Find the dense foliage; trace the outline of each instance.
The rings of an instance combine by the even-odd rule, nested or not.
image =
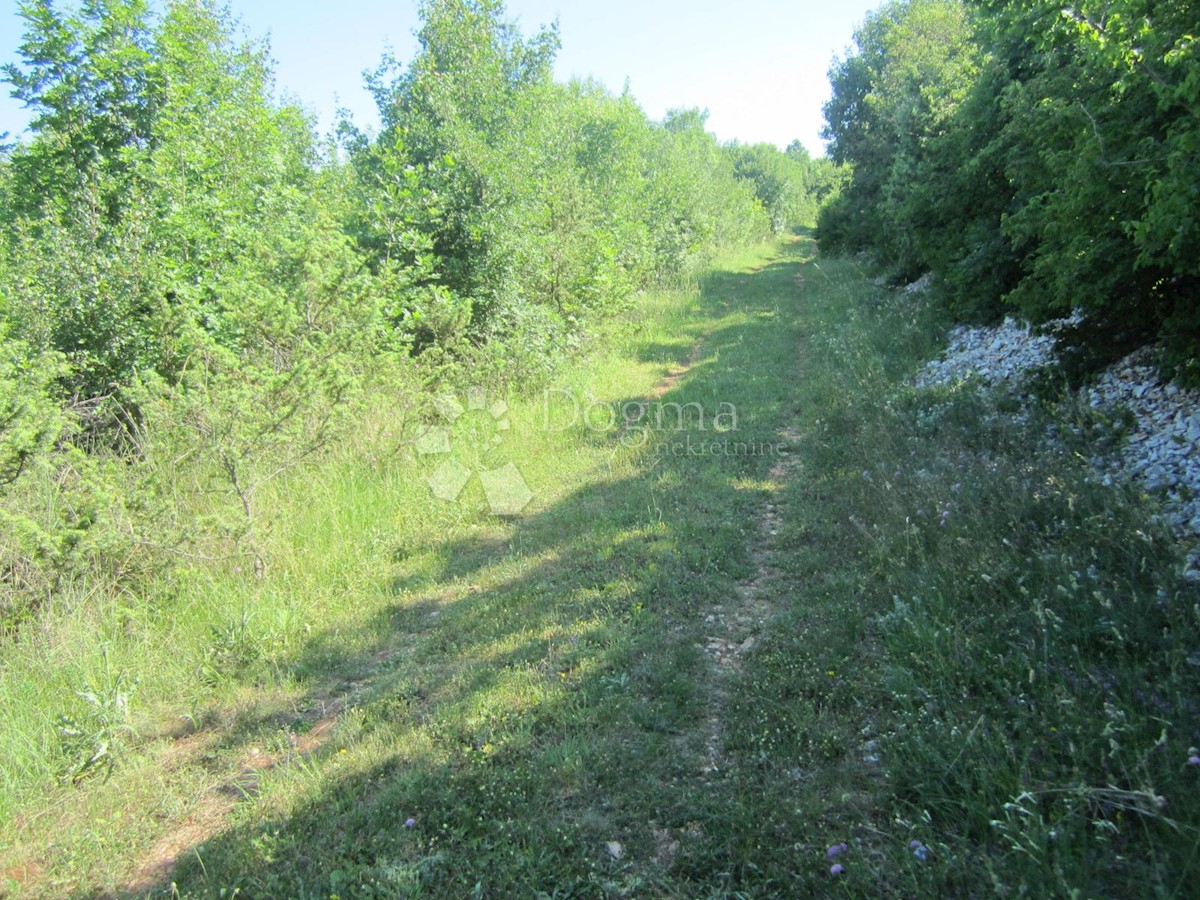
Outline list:
[[[812,212],[819,165],[771,147],[723,147],[705,130],[703,113],[681,109],[656,124],[633,101],[589,82],[554,83],[550,71],[559,40],[553,27],[526,38],[507,20],[500,0],[426,0],[418,54],[406,65],[387,57],[368,80],[378,102],[382,129],[368,135],[348,121],[324,144],[300,108],[276,103],[265,45],[237,40],[234,22],[211,0],[170,0],[157,11],[145,0],[87,0],[67,10],[47,0],[27,0],[19,7],[27,26],[19,60],[2,68],[14,94],[34,112],[29,138],[0,155],[0,578],[4,584],[3,628],[10,631],[68,580],[100,573],[122,577],[192,543],[199,531],[220,536],[223,554],[255,556],[260,485],[313,455],[335,437],[369,387],[421,384],[462,371],[503,383],[534,384],[600,320],[633,304],[641,288],[691,272],[719,248],[755,241]]]
[[[856,35],[856,49],[832,68],[833,97],[826,109],[832,157],[854,168],[850,185],[823,213],[820,230],[827,248],[872,250],[902,278],[933,271],[952,310],[988,318],[1012,307],[1035,320],[1085,313],[1074,344],[1091,350],[1093,364],[1152,339],[1163,341],[1167,362],[1195,380],[1200,373],[1200,320],[1195,309],[1200,279],[1200,54],[1195,9],[1183,0],[1074,3],[914,0],[888,3],[869,17]]]

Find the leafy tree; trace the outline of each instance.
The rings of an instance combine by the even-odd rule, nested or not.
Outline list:
[[[1200,215],[1194,173],[1200,160],[1200,74],[1193,12],[1189,3],[1130,0],[1060,4],[1037,0],[1016,4],[988,0],[960,3],[914,0],[882,7],[856,35],[857,49],[832,69],[833,97],[826,110],[833,159],[854,165],[851,182],[821,213],[821,232],[828,248],[871,249],[905,278],[931,268],[956,312],[996,316],[1008,304],[1036,321],[1082,309],[1086,321],[1069,340],[1081,372],[1155,338],[1163,341],[1170,364],[1200,378],[1200,319],[1193,299],[1200,284]]]
[[[751,184],[738,178],[729,157],[706,129],[707,112],[696,109],[669,110],[663,124],[654,162],[655,177],[651,188],[657,256],[664,261],[665,270],[671,272],[688,270],[704,259],[713,247],[735,246],[758,238],[769,229],[769,222]]]
[[[18,52],[24,64],[8,63],[0,70],[12,87],[12,95],[35,111],[30,127],[38,137],[30,146],[19,148],[13,158],[14,196],[20,213],[37,216],[46,200],[68,198],[75,190],[94,190],[96,184],[104,184],[109,191],[101,200],[109,214],[151,140],[151,129],[157,113],[159,75],[154,64],[150,18],[146,0],[85,0],[74,13],[59,12],[50,0],[23,0],[17,8],[27,27]]]
[[[853,181],[822,217],[825,243],[855,249],[872,247],[903,277],[914,277],[929,265],[918,242],[924,219],[938,215],[939,192],[947,167],[935,150],[949,129],[955,113],[967,97],[979,70],[978,54],[971,40],[971,27],[961,3],[950,0],[917,0],[888,4],[869,17],[856,35],[857,50],[830,70],[834,93],[826,108],[827,131],[833,161],[854,165]]]
[[[322,172],[310,124],[298,109],[273,104],[265,47],[234,42],[231,21],[207,0],[175,0],[152,21],[140,7],[139,44],[155,77],[129,81],[126,107],[140,111],[135,138],[113,138],[65,190],[49,179],[59,148],[80,135],[126,135],[91,121],[114,114],[107,103],[35,122],[32,141],[13,153],[12,193],[31,190],[6,210],[2,315],[15,337],[39,353],[60,352],[68,364],[56,371],[60,399],[75,411],[72,420],[88,427],[62,442],[62,453],[82,445],[101,458],[107,448],[134,454],[152,470],[161,460],[191,459],[190,473],[208,493],[223,489],[234,501],[230,535],[253,538],[257,487],[324,446],[386,344],[380,288],[337,217],[339,180]],[[55,80],[20,75],[28,98],[56,110],[60,84],[90,84],[108,43],[80,51],[61,35],[121,32],[131,6],[94,4],[78,22],[44,4],[25,43],[59,55],[37,57],[34,66],[54,71]]]
[[[884,183],[891,167],[893,135],[888,129],[879,106],[869,101],[885,62],[884,39],[887,29],[893,26],[903,7],[899,2],[892,2],[867,15],[862,26],[854,33],[855,50],[830,68],[831,98],[824,108],[826,124],[821,135],[828,141],[828,153],[834,163],[853,167],[853,178],[844,191],[822,209],[818,232],[826,250],[860,250],[873,246],[884,226],[878,214],[882,201]]]
[[[433,250],[438,260],[436,280],[429,289],[451,307],[461,308],[470,319],[485,316],[494,292],[505,282],[509,261],[503,247],[509,224],[511,192],[499,173],[505,168],[497,153],[500,139],[515,126],[520,97],[532,89],[549,83],[559,38],[553,26],[527,41],[504,17],[504,6],[499,0],[427,0],[420,5],[419,53],[406,70],[389,55],[369,80],[384,125],[379,144],[390,144],[391,152],[425,173],[425,184],[438,196],[440,222],[433,237]]]
[[[505,17],[502,3],[476,0],[437,0],[423,4],[419,52],[406,68],[389,57],[369,79],[385,128],[373,141],[349,127],[344,130],[361,201],[351,229],[377,273],[398,258],[405,261],[413,278],[393,318],[419,351],[438,346],[462,351],[490,340],[548,346],[582,326],[585,319],[619,308],[649,279],[687,268],[718,244],[738,242],[762,224],[751,195],[703,123],[700,111],[672,114],[660,129],[653,126],[629,96],[613,96],[594,83],[554,84],[550,72],[559,39],[553,25],[526,39]],[[518,321],[538,334],[515,333]]]
[[[768,144],[745,146],[734,144],[729,149],[737,176],[753,182],[756,195],[766,211],[774,233],[782,233],[789,227],[809,218],[815,210],[812,204],[812,193],[809,183],[811,164],[806,151],[801,155],[797,152],[781,153],[775,146]]]
[[[1195,16],[1188,3],[1131,2],[1028,5],[1022,12],[994,2],[978,4],[987,14],[986,38],[1012,79],[1003,94],[1010,119],[1003,136],[1010,149],[1006,168],[1017,190],[1018,207],[1004,220],[1004,234],[1024,255],[1025,275],[1010,299],[1034,318],[1057,315],[1080,306],[1088,315],[1076,342],[1090,366],[1101,363],[1157,336],[1165,341],[1170,362],[1197,374],[1200,369],[1194,362],[1200,329],[1193,299],[1200,279],[1196,263],[1197,218],[1193,175],[1200,131],[1196,85],[1200,76],[1195,50]]]

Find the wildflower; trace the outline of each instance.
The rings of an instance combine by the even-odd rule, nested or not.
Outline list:
[[[834,864],[829,870],[831,876],[839,876],[843,874],[845,870],[841,864]]]
[[[835,844],[829,847],[827,851],[827,858],[831,859],[836,857],[849,849],[847,843],[843,842],[841,843]]]
[[[919,840],[914,840],[910,842],[910,848],[916,858],[923,862],[928,859],[929,851],[927,847]]]
[[[1190,766],[1200,766],[1200,756],[1193,755],[1188,758],[1187,765]]]
[[[416,826],[416,822],[415,818],[409,817],[404,823],[404,827],[410,829]]]

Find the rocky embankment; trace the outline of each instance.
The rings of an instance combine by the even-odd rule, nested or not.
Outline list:
[[[1148,351],[1139,351],[1107,369],[1093,385],[1082,390],[1077,399],[1112,424],[1115,440],[1110,450],[1098,445],[1090,460],[1105,484],[1128,481],[1163,501],[1163,518],[1181,539],[1196,546],[1189,556],[1187,576],[1200,581],[1200,391],[1183,389],[1163,380]],[[1039,334],[1009,318],[999,326],[980,328],[957,327],[951,332],[949,345],[942,359],[931,360],[917,380],[919,386],[949,384],[971,376],[991,384],[1009,383],[1016,387],[1031,371],[1050,364],[1055,343],[1053,332]]]

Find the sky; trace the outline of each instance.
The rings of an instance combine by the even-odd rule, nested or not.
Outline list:
[[[745,0],[737,4],[707,0],[609,0],[566,3],[562,0],[508,0],[508,14],[527,36],[557,19],[562,46],[554,66],[557,80],[591,76],[618,94],[626,83],[647,114],[658,121],[671,108],[696,107],[709,110],[708,128],[722,140],[772,143],[782,148],[798,137],[814,156],[821,153],[822,104],[829,98],[828,67],[850,45],[854,29],[882,0]],[[389,47],[403,63],[415,55],[417,19],[417,0],[339,0],[335,3],[306,0],[226,0],[249,38],[269,37],[279,94],[298,101],[316,116],[320,133],[328,131],[340,106],[350,110],[359,126],[370,127],[378,122],[372,99],[363,87],[362,71],[375,67]],[[0,62],[15,61],[24,26],[14,0],[2,0],[0,12]],[[0,131],[18,135],[28,123],[28,113],[5,87],[0,96]]]

